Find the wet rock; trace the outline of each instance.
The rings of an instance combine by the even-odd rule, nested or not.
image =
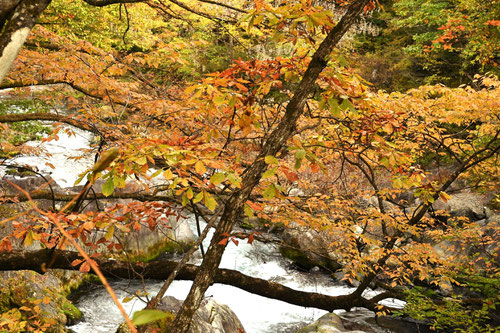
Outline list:
[[[285,245],[279,248],[282,255],[292,260],[296,265],[305,270],[310,270],[317,266],[330,271],[334,272],[341,267],[338,261],[338,257],[331,247],[333,240],[338,236],[329,233],[328,231],[318,231],[293,223],[282,233],[282,240]]]
[[[189,333],[240,333],[243,328],[243,326],[233,311],[226,305],[220,304],[211,299],[202,302],[199,308],[195,313]],[[182,301],[178,300],[168,295],[167,297],[163,298],[158,308],[159,310],[175,312],[180,308]]]
[[[81,312],[66,299],[65,294],[65,287],[55,275],[48,273],[42,275],[32,271],[9,271],[5,272],[0,272],[0,277],[2,284],[0,287],[1,292],[0,303],[0,316],[7,313],[18,314],[18,321],[26,320],[31,317],[26,324],[34,327],[39,323],[43,326],[47,326],[47,332],[66,332],[65,325],[70,322],[77,322],[82,316]]]
[[[339,333],[343,332],[358,333],[364,333],[365,331],[354,330],[354,331],[350,330],[346,330],[343,324],[342,320],[337,314],[333,313],[328,313],[323,316],[313,323],[298,331],[297,333]]]
[[[188,333],[239,333],[244,332],[243,326],[234,312],[226,305],[220,304],[212,299],[208,299],[203,301],[198,309],[195,313]],[[174,314],[178,311],[182,304],[182,301],[170,296],[165,296],[156,309]],[[168,329],[167,324],[161,322],[161,320],[149,325],[145,332],[152,332],[156,330],[165,331]],[[124,333],[128,332],[128,328],[123,324],[117,330],[118,333]],[[170,316],[168,320],[172,320],[172,316]]]
[[[408,318],[393,317],[389,316],[384,316],[376,318],[374,313],[368,310],[360,309],[355,311],[345,312],[339,314],[343,324],[347,330],[357,330],[368,333],[429,333],[435,331],[431,331],[426,323]]]

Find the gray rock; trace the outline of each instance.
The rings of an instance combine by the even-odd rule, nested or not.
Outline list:
[[[487,202],[485,196],[472,193],[463,192],[461,193],[453,194],[450,199],[445,202],[443,200],[439,199],[434,202],[432,206],[435,211],[444,211],[449,214],[450,217],[465,217],[472,221],[477,221],[486,218],[485,206]]]
[[[297,333],[339,333],[343,332],[356,333],[365,333],[365,331],[350,331],[345,328],[343,324],[342,320],[337,314],[333,313],[328,313],[323,316],[313,323],[298,331]]]
[[[226,305],[220,304],[211,299],[207,300],[204,300],[198,309],[195,313],[189,332],[190,333],[239,333],[243,330],[243,326],[233,311]],[[171,296],[168,296],[163,298],[157,309],[164,311],[177,312],[183,302]]]
[[[342,235],[338,235],[331,233],[327,230],[323,231],[318,231],[304,226],[300,226],[296,223],[291,223],[287,229],[282,233],[282,240],[286,245],[280,248],[280,252],[286,257],[292,260],[300,267],[304,269],[309,270],[316,266],[327,269],[333,272],[341,267],[339,260],[340,258],[334,250],[331,245],[335,241],[342,239]]]

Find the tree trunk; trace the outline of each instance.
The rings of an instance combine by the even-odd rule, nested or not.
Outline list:
[[[11,0],[3,1],[0,5],[0,29],[4,26],[4,30],[0,37],[0,83],[2,82],[6,74],[17,56],[27,37],[30,31],[35,24],[37,19],[49,4],[52,0],[19,0],[17,1]]]
[[[269,155],[275,156],[285,145],[294,132],[298,118],[302,115],[307,98],[313,92],[316,79],[327,64],[327,57],[332,53],[333,49],[357,18],[369,0],[355,0],[338,24],[332,29],[314,54],[308,67],[299,85],[287,106],[285,114],[276,128],[267,139],[258,157],[248,169],[243,178],[241,189],[235,190],[226,204],[222,215],[204,259],[196,276],[193,285],[174,322],[171,332],[178,333],[184,333],[188,331],[192,317],[203,299],[205,291],[212,283],[226,246],[218,243],[229,234],[240,215],[244,204],[248,199],[253,189],[259,182],[267,167],[265,157]]]

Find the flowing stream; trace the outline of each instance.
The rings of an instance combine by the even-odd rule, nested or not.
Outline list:
[[[225,251],[220,267],[237,270],[245,274],[283,284],[291,288],[298,290],[315,292],[335,296],[349,293],[353,288],[333,284],[331,278],[321,273],[313,273],[301,272],[294,269],[289,261],[281,256],[275,245],[263,243],[256,241],[250,245],[245,241],[240,241],[238,246],[230,242]],[[284,302],[252,294],[235,287],[219,284],[215,284],[207,290],[206,297],[212,297],[220,303],[228,305],[236,314],[248,333],[293,332],[324,315],[326,311],[292,305]],[[104,332],[113,332],[123,320],[118,310],[107,293],[102,286],[95,286],[76,299],[75,304],[84,314],[84,321],[69,327],[77,333]],[[162,281],[148,281],[145,286],[136,281],[116,281],[111,284],[121,299],[140,289],[153,294],[162,286]],[[179,299],[185,298],[192,283],[188,281],[175,281],[166,293]],[[144,307],[145,303],[135,298],[132,302],[124,303],[125,310],[130,314]],[[190,216],[189,224],[196,235],[196,229],[194,218]],[[203,243],[207,249],[211,233]],[[199,252],[197,258],[191,263],[200,263]],[[374,331],[387,332],[382,329],[374,328]],[[371,290],[369,294],[376,295]]]
[[[241,240],[238,246],[230,242],[224,254],[220,267],[237,270],[247,275],[277,282],[297,290],[316,292],[334,296],[350,293],[352,288],[336,284],[326,274],[299,272],[292,267],[291,263],[280,255],[275,245],[262,243],[255,241],[253,245]],[[228,305],[236,314],[248,333],[280,332],[293,332],[322,316],[326,311],[310,308],[305,308],[252,294],[231,286],[216,284],[207,289],[206,297],[212,297],[220,303]],[[92,165],[93,155],[76,161],[70,158],[79,154],[77,150],[87,148],[92,140],[92,134],[74,128],[75,136],[60,132],[58,141],[40,143],[35,141],[31,144],[47,151],[51,156],[47,158],[36,156],[23,156],[12,159],[10,163],[35,165],[40,172],[47,173],[62,187],[72,186],[78,175]],[[80,291],[75,299],[75,304],[84,314],[83,320],[69,328],[78,333],[103,332],[114,332],[123,319],[120,313],[103,287],[99,285],[92,285]],[[159,289],[163,281],[146,281],[145,285],[138,281],[128,281],[121,280],[110,282],[120,301],[141,289],[153,296]],[[175,281],[166,293],[179,299],[185,298],[193,282],[187,281]],[[130,315],[146,306],[143,301],[135,298],[131,301],[122,304]],[[193,216],[188,218],[194,234],[196,234],[196,228]],[[378,327],[372,327],[372,332],[389,332]],[[198,264],[201,260],[199,252],[192,262]],[[401,306],[401,302],[395,301],[386,305]],[[204,242],[204,247],[208,247],[210,236]],[[372,296],[377,293],[368,291]]]

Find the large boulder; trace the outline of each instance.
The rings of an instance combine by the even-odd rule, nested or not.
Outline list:
[[[186,219],[171,215],[167,216],[163,215],[158,218],[158,228],[151,230],[145,222],[140,229],[133,228],[129,231],[125,232],[117,229],[114,235],[126,252],[137,260],[152,260],[164,252],[184,252],[194,243],[195,239]],[[20,192],[8,182],[14,183],[26,191],[31,192],[40,188],[48,189],[47,181],[50,183],[54,192],[77,196],[82,190],[83,186],[70,187],[62,189],[53,182],[50,177],[30,176],[24,177],[4,176],[0,183],[0,194],[14,195]],[[0,206],[0,220],[14,216],[31,208],[28,202],[4,203]],[[85,212],[98,211],[117,204],[128,205],[132,199],[111,199],[98,204],[93,200],[85,200],[82,206]],[[145,189],[136,182],[127,182],[124,188],[117,188],[116,193],[135,193]],[[0,224],[0,239],[11,234],[15,230],[12,223]],[[36,205],[41,209],[47,211],[53,208],[52,200],[35,200]],[[88,240],[95,243],[104,236],[105,232],[96,232],[88,237]],[[22,243],[22,239],[11,239],[14,249],[26,249]],[[95,191],[100,192],[104,181],[98,180],[95,185]],[[102,244],[97,250],[109,255],[106,244]],[[35,250],[41,247],[35,240],[27,250]],[[32,223],[26,215],[16,220],[28,223]],[[56,203],[56,208],[60,208],[65,202]],[[84,246],[85,250],[89,248]]]
[[[314,267],[318,266],[333,272],[340,268],[339,258],[336,253],[330,246],[334,241],[339,239],[340,235],[333,234],[326,230],[322,231],[315,230],[305,226],[301,226],[296,223],[290,223],[288,227],[284,231],[282,235],[282,240],[284,245],[280,247],[281,254],[290,259],[298,266],[303,269],[309,270]]]
[[[218,303],[212,299],[204,300],[198,309],[195,313],[189,332],[192,333],[240,333],[244,331],[243,326],[234,312],[226,305]],[[164,311],[177,312],[183,302],[171,296],[168,296],[163,298],[157,309]]]
[[[218,303],[212,299],[203,300],[198,310],[194,314],[190,328],[188,333],[241,333],[245,331],[240,321],[234,312],[226,305]],[[170,296],[165,296],[157,307],[157,309],[171,314],[165,321],[159,320],[148,325],[144,330],[146,332],[166,332],[169,324],[177,311],[181,308],[182,301]],[[121,324],[117,331],[119,333],[128,333],[129,329],[125,324]]]
[[[435,201],[432,206],[433,210],[438,214],[444,217],[458,218],[460,217],[467,218],[471,221],[477,221],[486,218],[487,209],[485,207],[488,201],[486,196],[469,192],[464,192],[451,195],[451,198],[444,202],[441,198]]]
[[[0,287],[0,331],[18,331],[17,328],[24,328],[19,331],[29,331],[38,328],[48,332],[66,332],[65,325],[79,320],[82,316],[81,312],[66,299],[65,295],[68,291],[67,287],[63,284],[59,278],[50,272],[42,275],[32,271],[8,271],[6,272],[0,272],[0,279],[3,283]]]
[[[365,331],[361,331],[357,330],[354,331],[348,330],[344,327],[342,320],[337,314],[333,313],[327,313],[311,324],[300,330],[296,333],[339,333],[343,332],[358,333],[365,333]]]

